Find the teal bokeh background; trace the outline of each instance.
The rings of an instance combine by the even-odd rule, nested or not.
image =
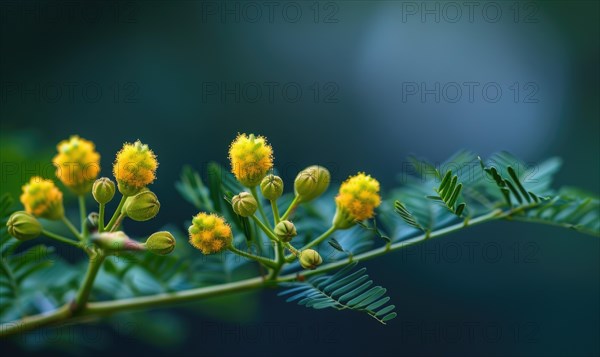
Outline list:
[[[1,189],[18,196],[21,184],[35,172],[51,178],[50,162],[56,143],[74,133],[94,141],[102,156],[103,175],[109,175],[113,157],[124,141],[140,139],[151,146],[159,157],[158,181],[152,186],[164,207],[152,224],[127,227],[142,236],[170,222],[182,226],[195,212],[175,191],[174,184],[186,163],[201,171],[210,160],[227,164],[227,146],[239,131],[266,135],[275,149],[276,164],[287,184],[302,167],[317,163],[330,167],[335,183],[361,169],[380,179],[384,192],[396,186],[407,155],[413,153],[438,163],[462,147],[484,155],[506,149],[532,163],[557,154],[565,160],[555,185],[572,185],[599,194],[598,3],[588,1],[520,2],[477,2],[470,19],[467,7],[458,3],[427,1],[322,1],[272,2],[170,1],[105,2],[7,1],[1,3],[0,89]],[[256,313],[230,317],[226,323],[213,318],[182,316],[181,340],[159,348],[106,328],[103,337],[82,344],[93,353],[127,354],[133,351],[147,353],[263,354],[267,345],[275,355],[279,348],[309,348],[311,354],[345,355],[371,352],[378,355],[485,354],[587,355],[599,353],[599,240],[567,231],[518,223],[505,223],[473,228],[465,232],[366,264],[377,283],[388,288],[400,316],[388,326],[378,326],[367,317],[332,311],[314,312],[287,304],[268,290],[250,308]],[[496,262],[487,255],[487,246],[499,247],[503,258]],[[168,324],[172,316],[163,310],[154,322]],[[455,261],[446,256],[458,246],[463,257]],[[273,338],[273,330],[291,334],[285,338]],[[466,83],[475,83],[472,101]],[[464,93],[455,103],[457,85]],[[503,92],[497,99],[494,90],[499,87]]]

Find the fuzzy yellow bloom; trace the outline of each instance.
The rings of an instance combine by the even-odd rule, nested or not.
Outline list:
[[[233,237],[231,228],[223,218],[215,214],[201,213],[192,218],[192,225],[188,228],[190,244],[202,251],[202,253],[207,255],[210,254],[217,253],[229,247],[232,243]]]
[[[53,181],[44,179],[37,176],[33,176],[28,183],[21,187],[23,192],[20,197],[20,201],[24,206],[26,211],[31,214],[38,217],[54,220],[60,219],[64,216],[63,197],[62,193],[55,185]]]
[[[239,134],[232,143],[229,149],[229,156],[232,172],[240,183],[247,187],[254,187],[259,184],[273,166],[273,152],[271,147],[267,142],[265,138],[260,136],[256,137],[252,134]]]
[[[381,199],[379,194],[380,186],[378,181],[370,176],[359,172],[356,176],[352,176],[341,185],[338,194],[335,199],[337,207],[336,217],[334,219],[334,224],[340,228],[347,228],[354,224],[355,221],[359,221],[373,217],[374,213],[374,209],[380,205]]]
[[[117,153],[113,168],[113,173],[117,181],[119,190],[124,195],[130,196],[136,193],[141,189],[151,183],[155,180],[155,173],[158,166],[158,162],[154,153],[144,144],[137,140],[134,144],[125,143],[122,149]]]
[[[96,152],[94,143],[75,135],[70,137],[70,139],[61,141],[57,146],[58,153],[53,159],[53,163],[56,168],[55,175],[63,184],[72,190],[77,194],[83,194],[89,191],[93,182],[97,177],[100,171],[100,155]]]

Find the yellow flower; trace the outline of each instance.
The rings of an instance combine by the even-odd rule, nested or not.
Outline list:
[[[201,213],[192,218],[192,224],[188,230],[190,239],[189,240],[194,247],[202,251],[202,253],[207,255],[210,254],[217,253],[229,247],[232,243],[233,237],[231,228],[223,218],[215,214]]]
[[[361,221],[373,217],[374,213],[374,209],[380,205],[381,201],[379,194],[380,185],[378,181],[370,176],[363,173],[359,173],[351,177],[340,186],[339,193],[335,199],[337,207],[336,215],[334,218],[334,225],[341,229],[348,228],[353,225],[355,221]]]
[[[273,166],[273,152],[271,147],[267,142],[265,138],[260,136],[256,137],[252,134],[248,135],[240,133],[232,143],[229,149],[229,156],[232,172],[240,183],[247,187],[254,187],[259,184]]]
[[[113,173],[117,181],[119,190],[123,195],[132,196],[141,189],[154,181],[155,177],[155,173],[158,166],[156,155],[144,144],[138,140],[133,144],[125,143],[122,149],[117,153],[113,168]]]
[[[55,185],[53,181],[44,179],[37,176],[33,176],[28,183],[21,187],[23,192],[20,198],[20,200],[24,206],[26,211],[31,214],[38,217],[54,220],[60,219],[64,216],[63,197],[62,193]]]
[[[56,177],[66,186],[72,190],[77,194],[83,194],[90,190],[92,184],[97,177],[100,171],[100,155],[96,152],[94,143],[74,135],[70,139],[61,141],[57,146],[58,153],[53,159],[53,163],[56,168]]]

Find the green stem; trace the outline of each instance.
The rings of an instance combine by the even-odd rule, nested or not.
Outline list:
[[[4,323],[0,326],[0,337],[5,337],[18,334],[20,335],[37,328],[48,326],[56,323],[65,321],[71,317],[72,312],[68,304],[63,306],[53,311],[48,313],[25,317],[20,320],[14,322]]]
[[[105,209],[105,204],[99,204],[99,209],[98,228],[98,232],[103,232],[104,230]]]
[[[261,263],[267,267],[270,268],[274,269],[276,266],[276,262],[270,259],[252,254],[238,249],[231,245],[228,249],[234,253],[243,257],[260,262]]]
[[[274,241],[278,241],[278,238],[274,235],[273,231],[269,228],[259,219],[255,216],[253,215],[249,217],[251,217],[261,229],[269,238],[270,239]]]
[[[300,253],[300,251],[299,251],[292,246],[289,242],[285,242],[287,243],[284,243],[285,247],[295,256],[297,257]],[[287,260],[287,257],[286,258]]]
[[[326,239],[333,233],[338,229],[334,226],[332,226],[320,236],[310,242],[300,249],[300,251],[307,249],[308,249],[319,244]],[[286,256],[286,261],[292,261],[295,257],[294,253],[290,255]]]
[[[110,231],[115,223],[115,222],[120,215],[121,213],[122,208],[127,198],[127,196],[123,195],[111,219],[105,228],[106,231]]]
[[[152,296],[140,297],[118,300],[118,304],[114,304],[116,301],[89,303],[82,315],[89,315],[91,316],[112,314],[116,312],[127,311],[134,309],[152,308],[171,305],[177,303],[194,301],[200,298],[204,298],[221,295],[225,293],[231,293],[256,289],[268,285],[262,277],[258,277],[229,283],[170,293],[157,294]],[[2,328],[0,335],[5,331]]]
[[[71,232],[76,237],[81,241],[83,241],[83,237],[80,234],[75,227],[67,217],[63,215],[63,216],[61,219],[62,221],[67,227]]]
[[[120,214],[114,223],[114,224],[110,229],[109,231],[112,232],[119,228],[119,227],[126,216],[125,214]]]
[[[274,226],[276,226],[280,221],[279,211],[278,208],[276,200],[270,200],[271,205],[274,218]]]
[[[77,316],[102,316],[123,311],[128,311],[136,309],[153,308],[214,296],[218,296],[230,293],[251,290],[283,282],[295,281],[298,277],[298,273],[294,273],[279,277],[276,281],[271,281],[258,277],[234,282],[170,293],[166,293],[149,296],[136,297],[103,302],[89,303],[81,307],[82,311],[78,311]],[[0,328],[0,337],[22,333],[58,322],[75,322],[75,318],[63,307],[50,313],[28,317],[20,320],[2,324]],[[402,249],[427,239],[441,236],[458,231],[466,227],[464,221],[460,223],[435,231],[388,245],[354,256],[352,261],[364,261],[393,251]],[[303,277],[312,276],[340,268],[348,264],[352,260],[345,259],[324,265],[314,270],[301,272]],[[470,220],[468,226],[504,218],[503,211],[498,209],[487,214]]]
[[[274,250],[275,261],[278,262],[279,268],[279,269],[274,269],[277,271],[276,275],[277,274],[282,265],[285,263],[284,256],[284,252],[283,247],[280,241],[276,241],[275,243]],[[272,210],[274,219],[274,226],[276,226],[280,221],[279,212],[276,200],[270,200]]]
[[[293,200],[290,204],[290,205],[286,211],[282,217],[281,215],[281,220],[286,220],[291,213],[296,207],[299,203],[299,196],[295,196]]]
[[[83,195],[79,195],[78,197],[80,214],[81,234],[81,236],[85,238],[87,236],[86,227],[86,222],[87,216],[86,209],[85,196]]]
[[[250,188],[251,193],[255,199],[256,200],[261,217],[265,224],[270,228],[270,224],[263,207],[261,200],[259,199],[256,186]]]
[[[324,265],[316,269],[303,272],[302,275],[305,277],[316,275],[337,269],[347,264],[351,261],[365,261],[385,254],[394,251],[402,249],[423,241],[455,232],[463,229],[468,226],[471,226],[503,218],[502,209],[497,209],[485,215],[470,220],[468,225],[462,222],[432,232],[423,234],[418,236],[388,245],[377,248],[349,258]],[[287,274],[289,275],[279,277],[278,282],[285,282],[297,279],[297,274]]]
[[[103,250],[97,250],[95,254],[90,257],[89,265],[83,283],[80,288],[75,299],[75,306],[74,310],[77,311],[84,308],[89,298],[90,293],[97,274],[104,260],[105,256]]]
[[[54,233],[46,230],[42,230],[42,234],[57,241],[71,245],[78,248],[82,248],[81,243]]]

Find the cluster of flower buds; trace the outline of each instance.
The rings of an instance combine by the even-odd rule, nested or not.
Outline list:
[[[314,269],[322,263],[323,259],[316,250],[309,248],[317,245],[336,230],[350,228],[360,221],[373,217],[375,208],[380,204],[379,183],[373,178],[363,173],[352,176],[342,184],[335,200],[337,210],[332,222],[332,227],[324,234],[299,250],[293,247],[292,242],[297,235],[296,227],[289,219],[299,204],[310,202],[326,192],[330,184],[331,178],[329,171],[324,167],[317,165],[310,166],[299,172],[294,181],[294,199],[283,215],[279,215],[277,201],[284,193],[284,184],[281,178],[269,172],[273,169],[273,149],[264,137],[240,133],[230,146],[229,153],[232,173],[241,184],[249,189],[232,197],[231,203],[233,211],[239,216],[252,218],[257,224],[274,243],[277,250],[285,246],[299,261],[301,266],[306,269]],[[213,254],[228,248],[238,254],[240,252],[232,246],[233,238],[231,229],[223,217],[212,214],[199,213],[193,220],[189,230],[191,244],[206,254]],[[274,220],[272,224],[267,219],[258,195],[257,185],[265,199],[271,202]],[[291,257],[279,257],[273,263],[281,265]],[[253,257],[260,261],[265,257]]]
[[[56,168],[55,175],[67,188],[80,197],[82,217],[80,231],[66,218],[63,203],[63,194],[53,181],[35,176],[23,186],[20,200],[26,210],[12,213],[7,223],[8,233],[19,240],[33,239],[43,234],[60,241],[76,245],[77,241],[44,230],[42,223],[37,219],[62,220],[79,241],[94,243],[96,247],[110,252],[146,250],[161,255],[170,253],[175,248],[175,238],[168,232],[158,232],[150,236],[144,244],[131,239],[123,232],[118,230],[122,221],[126,217],[136,221],[146,221],[155,217],[159,212],[160,204],[156,195],[146,187],[154,181],[158,163],[155,155],[149,147],[138,140],[132,144],[126,143],[117,154],[113,167],[113,171],[117,184],[107,177],[97,178],[100,172],[100,155],[96,152],[94,142],[73,135],[71,138],[60,142],[57,147],[58,154],[52,160]],[[113,216],[106,226],[104,220],[105,206],[114,198],[117,188],[123,196],[119,205]],[[85,196],[91,192],[94,199],[99,205],[99,213],[92,212],[85,216]]]

